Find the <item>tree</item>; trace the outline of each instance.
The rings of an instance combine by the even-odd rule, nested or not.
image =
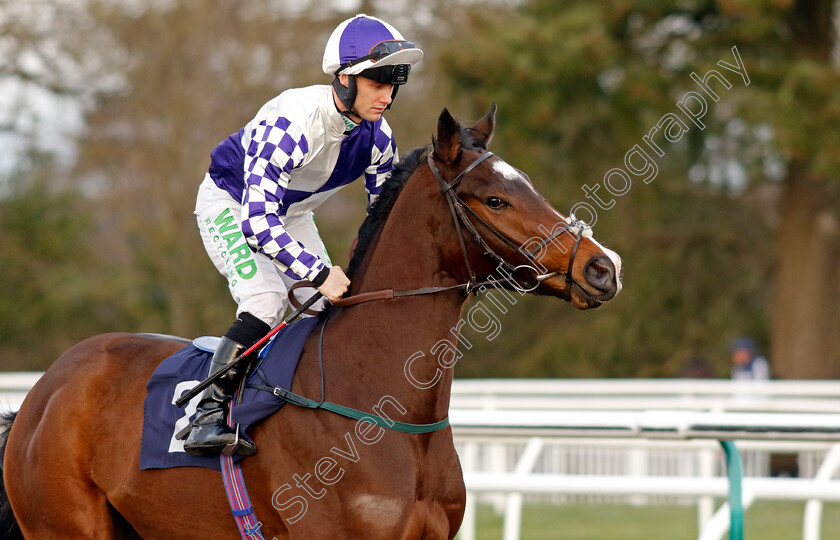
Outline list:
[[[114,272],[98,254],[95,240],[97,233],[88,202],[77,193],[52,185],[52,164],[44,156],[36,156],[31,159],[35,169],[10,176],[7,196],[0,200],[0,265],[4,270],[4,276],[0,283],[0,357],[4,369],[17,370],[45,369],[60,354],[75,343],[99,331],[111,321],[123,318],[119,303],[105,293],[111,288]]]
[[[599,235],[611,240],[625,258],[626,290],[610,309],[582,333],[588,338],[549,338],[587,374],[675,374],[681,358],[700,347],[702,353],[725,358],[727,340],[742,332],[756,335],[763,344],[772,336],[772,362],[776,375],[784,377],[837,377],[838,331],[831,314],[838,308],[838,280],[831,275],[838,258],[837,137],[837,69],[831,62],[831,2],[692,2],[675,5],[671,2],[565,2],[561,8],[548,1],[534,0],[511,10],[479,13],[471,19],[467,40],[450,45],[447,61],[455,92],[480,103],[495,98],[500,104],[501,141],[553,200],[594,202],[581,196],[581,186],[607,182],[605,172],[623,165],[627,154],[688,91],[703,92],[708,108],[700,128],[683,116],[689,131],[657,158],[659,174],[646,185],[636,175],[631,189],[610,209],[598,213]],[[716,103],[690,76],[704,77],[712,68],[726,73],[731,89],[711,80],[720,97]],[[736,49],[750,82],[719,64],[737,65]],[[549,354],[530,346],[527,354],[544,363]],[[727,364],[718,360],[718,374],[727,374]],[[580,325],[562,318],[563,329]],[[596,335],[597,347],[581,343]],[[548,348],[543,338],[529,341]]]
[[[81,128],[83,112],[94,106],[100,96],[118,88],[122,81],[109,66],[118,50],[112,47],[108,28],[95,26],[84,2],[39,2],[26,0],[0,3],[0,136],[4,151],[0,161],[0,264],[5,270],[0,289],[0,357],[3,369],[43,369],[68,346],[100,330],[107,321],[121,317],[118,307],[101,293],[111,276],[96,249],[97,228],[90,216],[90,207],[67,171],[76,153],[74,138]]]
[[[35,149],[38,155],[52,155],[60,158],[62,166],[72,161],[75,150],[72,139],[81,127],[83,114],[93,106],[101,95],[116,91],[123,82],[113,67],[119,53],[107,27],[98,26],[88,10],[88,2],[45,2],[34,0],[0,1],[0,88],[3,98],[0,102],[0,134],[14,152],[15,158],[4,158],[0,173],[6,173],[16,168],[18,172],[27,165],[30,149]]]

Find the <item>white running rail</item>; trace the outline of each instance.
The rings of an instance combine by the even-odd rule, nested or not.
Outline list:
[[[638,504],[653,500],[697,500],[700,540],[720,539],[729,527],[728,505],[724,504],[713,516],[713,497],[725,496],[729,487],[723,474],[718,439],[736,440],[744,455],[748,474],[766,476],[744,479],[742,501],[746,509],[754,500],[807,500],[802,540],[819,540],[822,502],[840,500],[840,482],[833,480],[840,468],[840,383],[829,381],[771,381],[758,383],[718,380],[455,380],[452,393],[451,418],[468,490],[468,506],[459,539],[473,540],[476,499],[490,500],[505,517],[504,540],[518,540],[523,496],[626,501]],[[769,478],[769,457],[773,453],[797,454],[801,464],[799,478]],[[679,463],[664,475],[651,464],[675,460]],[[532,472],[541,460],[540,472]],[[537,446],[544,455],[534,455]]]
[[[478,498],[491,496],[505,515],[504,540],[518,540],[521,526],[522,506],[526,496],[585,497],[623,498],[637,505],[651,500],[675,497],[697,501],[701,540],[720,539],[729,526],[726,504],[712,516],[712,497],[724,497],[729,489],[721,471],[717,439],[734,439],[742,452],[759,458],[757,470],[768,469],[766,457],[772,452],[797,453],[802,463],[820,461],[800,470],[799,478],[747,477],[743,482],[744,507],[756,499],[807,501],[803,525],[803,540],[819,540],[823,501],[840,502],[840,481],[835,479],[840,468],[840,383],[831,381],[774,381],[751,383],[723,380],[602,380],[495,379],[491,380],[454,380],[450,414],[456,443],[460,454],[468,492],[467,508],[459,540],[475,540],[475,505]],[[42,373],[0,373],[0,408],[16,410]],[[596,454],[588,461],[610,461],[603,456],[619,456],[620,467],[578,471],[559,460],[546,459],[552,454]],[[677,472],[649,474],[657,455],[664,455]]]

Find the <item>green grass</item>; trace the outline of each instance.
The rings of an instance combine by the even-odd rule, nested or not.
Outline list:
[[[636,506],[612,504],[568,505],[526,504],[523,513],[521,540],[696,540],[698,533],[696,506]],[[804,510],[804,503],[786,502],[756,502],[746,511],[744,537],[748,540],[792,540],[801,539]],[[495,514],[489,506],[483,505],[478,508],[476,535],[478,540],[496,540],[502,537],[502,516]],[[824,505],[822,521],[822,540],[840,539],[840,503]]]

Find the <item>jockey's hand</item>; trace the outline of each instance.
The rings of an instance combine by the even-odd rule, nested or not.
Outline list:
[[[329,275],[323,284],[317,288],[320,293],[329,300],[332,301],[340,299],[347,290],[351,282],[346,276],[340,266],[331,266]]]

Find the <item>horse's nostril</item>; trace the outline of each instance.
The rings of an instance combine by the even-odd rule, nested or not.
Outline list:
[[[586,280],[588,283],[602,291],[608,292],[616,288],[614,276],[615,271],[612,262],[606,257],[596,257],[589,262],[585,268],[584,272]]]

